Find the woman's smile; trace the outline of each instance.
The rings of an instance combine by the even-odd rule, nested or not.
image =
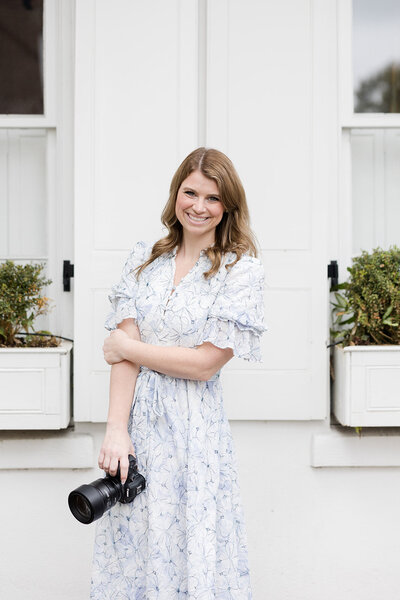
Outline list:
[[[176,200],[175,209],[176,215],[182,226],[185,235],[193,236],[197,230],[202,237],[204,245],[213,243],[215,238],[215,229],[223,217],[224,209],[217,183],[213,180],[203,175],[199,170],[195,170],[183,181],[178,191]]]
[[[185,213],[187,217],[188,217],[190,221],[196,224],[201,224],[205,222],[208,218],[209,217],[198,217],[194,215],[189,213]]]

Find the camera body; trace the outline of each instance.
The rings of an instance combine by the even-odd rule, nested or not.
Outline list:
[[[129,467],[126,481],[123,485],[120,480],[120,467],[118,466],[117,474],[114,476],[107,474],[104,478],[98,479],[89,484],[81,485],[70,493],[68,499],[69,508],[77,520],[85,524],[88,524],[99,518],[108,510],[118,502],[123,503],[132,503],[135,497],[145,489],[146,485],[145,478],[138,472],[136,459],[133,455],[129,455]]]
[[[123,485],[120,480],[120,469],[119,465],[116,475],[114,476],[107,474],[104,479],[110,478],[116,486],[120,488],[119,498],[118,501],[122,503],[131,503],[138,494],[145,489],[145,478],[138,472],[136,459],[133,455],[129,455],[129,467],[126,481]]]

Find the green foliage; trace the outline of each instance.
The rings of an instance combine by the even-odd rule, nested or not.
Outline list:
[[[333,339],[341,338],[343,346],[354,345],[395,345],[400,344],[400,248],[393,246],[386,250],[377,247],[370,253],[363,251],[361,255],[352,259],[353,263],[352,267],[347,267],[350,274],[349,280],[333,288],[335,299],[332,303],[333,326],[330,331]],[[343,294],[335,290],[344,290]]]
[[[39,264],[16,265],[13,261],[8,260],[0,265],[0,346],[4,347],[27,346],[54,346],[59,344],[55,338],[51,338],[31,335],[26,337],[23,341],[17,337],[18,333],[34,331],[33,324],[37,317],[47,313],[49,309],[49,299],[41,294],[42,288],[52,282],[41,275],[45,265]]]
[[[391,62],[378,72],[367,79],[362,80],[356,92],[356,105],[355,112],[384,113],[398,113],[400,110],[400,63]]]

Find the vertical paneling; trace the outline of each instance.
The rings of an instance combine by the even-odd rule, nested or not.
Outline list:
[[[77,420],[101,421],[106,419],[108,399],[108,371],[100,353],[101,343],[106,332],[103,328],[104,317],[108,309],[107,294],[112,284],[118,280],[127,253],[138,239],[153,240],[162,235],[160,215],[168,196],[169,184],[177,165],[197,144],[198,122],[198,65],[197,42],[198,13],[196,0],[153,0],[145,3],[134,0],[120,0],[117,11],[115,5],[104,0],[90,1],[78,0],[76,6],[76,91],[75,202],[76,220],[75,369],[75,416]]]
[[[376,139],[375,132],[370,130],[365,132],[352,132],[351,137],[352,190],[352,201],[353,217],[352,221],[353,233],[353,252],[358,253],[360,248],[366,248],[375,243],[376,237],[376,230],[374,218],[374,195],[376,192],[376,183],[375,179],[376,171],[374,167],[376,152]]]
[[[351,168],[352,190],[352,207],[353,255],[357,255],[363,250],[369,250],[378,246],[386,248],[393,244],[399,245],[400,231],[400,203],[399,199],[400,175],[400,132],[397,128],[393,130],[377,129],[352,129],[351,134]]]
[[[395,244],[400,247],[400,130],[391,130],[393,131],[385,130],[386,157],[385,172],[385,189],[386,193],[385,202],[385,241],[387,245]]]
[[[268,328],[263,341],[264,364],[251,366],[231,360],[225,374],[226,403],[229,417],[244,419],[318,419],[326,417],[328,404],[328,353],[326,348],[328,333],[327,313],[328,297],[326,272],[327,258],[327,205],[335,200],[335,164],[334,149],[337,143],[334,118],[335,110],[335,60],[336,8],[333,0],[323,4],[306,0],[267,1],[213,0],[208,3],[207,143],[224,151],[232,158],[245,185],[253,226],[261,246],[266,275],[266,321]]]
[[[262,247],[274,249],[310,249],[310,184],[311,165],[312,55],[311,9],[309,1],[259,2],[246,3],[241,0],[212,0],[209,4],[208,118],[207,143],[226,151],[233,157],[245,184],[254,223]],[[266,219],[265,206],[272,207],[274,212]]]
[[[40,130],[9,129],[1,132],[0,145],[0,152],[1,186],[0,190],[1,232],[0,251],[2,257],[16,258],[21,257],[28,258],[45,257],[48,251],[46,222],[47,218],[46,161],[46,131]]]

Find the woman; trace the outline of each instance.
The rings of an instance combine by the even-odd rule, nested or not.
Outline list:
[[[96,599],[175,600],[186,598],[193,600],[229,599],[247,600],[251,598],[245,531],[237,475],[237,466],[230,428],[223,407],[219,372],[234,355],[249,360],[261,360],[259,341],[263,330],[263,268],[258,258],[249,219],[245,193],[231,161],[222,153],[213,149],[198,148],[184,160],[173,177],[169,198],[161,217],[169,235],[154,244],[137,243],[126,262],[120,283],[112,288],[110,298],[113,309],[105,325],[112,331],[103,346],[105,360],[111,365],[110,402],[106,432],[99,458],[99,467],[114,476],[120,462],[121,480],[125,481],[128,469],[128,454],[136,454],[139,470],[146,479],[146,490],[130,504],[118,504],[97,523],[91,597]]]

